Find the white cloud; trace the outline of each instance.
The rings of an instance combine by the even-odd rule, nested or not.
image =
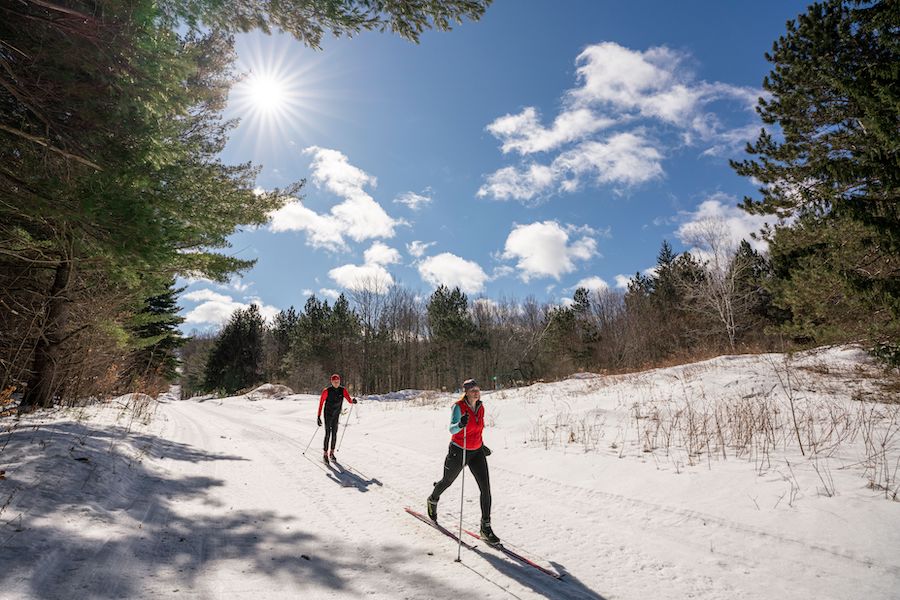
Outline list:
[[[228,321],[235,310],[249,308],[250,304],[256,304],[264,318],[268,320],[272,318],[279,312],[278,308],[264,303],[259,297],[250,297],[248,302],[240,302],[235,300],[230,296],[214,292],[211,290],[206,289],[194,291],[184,295],[183,299],[201,303],[187,313],[185,323],[223,325]]]
[[[607,282],[598,276],[591,276],[580,280],[571,288],[573,291],[579,288],[584,288],[592,292],[597,291],[604,291],[610,288]]]
[[[610,185],[617,189],[633,187],[664,176],[663,161],[668,150],[702,141],[707,145],[704,156],[724,154],[745,141],[758,125],[728,126],[712,107],[731,102],[730,111],[739,110],[743,120],[757,121],[749,110],[761,94],[760,90],[718,82],[698,81],[686,66],[689,56],[665,47],[654,47],[643,51],[631,50],[610,41],[587,47],[576,59],[576,86],[563,93],[561,110],[548,127],[543,124],[537,109],[528,106],[517,114],[507,114],[494,120],[485,128],[500,141],[503,153],[517,152],[522,155],[559,150],[559,154],[544,164],[533,162],[503,167],[487,176],[476,195],[501,200],[511,199],[531,203],[559,193],[569,193],[579,190],[586,179],[593,186]]]
[[[332,300],[332,301],[336,300],[341,296],[341,291],[330,288],[322,288],[319,290],[319,294],[324,297]]]
[[[305,288],[302,291],[302,295],[308,297],[312,296],[314,293],[313,289]]]
[[[364,262],[367,264],[372,264],[385,265],[401,262],[401,255],[396,249],[392,248],[381,242],[375,242],[364,252]]]
[[[274,232],[293,231],[305,231],[307,235],[307,243],[314,247],[335,250],[347,250],[347,245],[343,237],[341,223],[331,215],[321,215],[303,205],[301,200],[297,199],[287,203],[277,210],[270,214],[270,230]]]
[[[596,254],[596,242],[592,237],[586,236],[570,241],[570,234],[577,234],[578,229],[571,226],[564,227],[554,221],[546,221],[523,225],[516,225],[507,238],[502,258],[508,260],[516,260],[521,279],[525,282],[538,277],[552,277],[559,281],[561,275],[575,270],[574,260],[587,260]]]
[[[763,239],[752,239],[751,234],[760,231],[766,222],[774,224],[774,219],[770,216],[749,214],[737,207],[737,200],[726,194],[718,193],[705,200],[693,211],[682,215],[684,220],[675,233],[685,245],[697,244],[700,239],[709,236],[703,232],[713,226],[723,228],[722,234],[727,238],[728,245],[736,247],[742,239],[747,240],[754,249],[761,252],[767,251],[768,245]],[[699,248],[704,251],[709,248]]]
[[[562,177],[570,177],[562,182],[561,187],[566,191],[573,191],[579,184],[581,176],[585,175],[593,177],[597,183],[616,184],[632,186],[663,176],[662,154],[644,137],[638,133],[622,133],[610,137],[606,142],[592,141],[585,142],[557,157],[553,164],[554,170]]]
[[[478,197],[490,196],[499,200],[504,200],[508,199],[530,201],[552,191],[556,177],[552,168],[545,165],[533,163],[523,169],[519,169],[515,167],[505,167],[488,176],[485,184],[481,186],[477,193]]]
[[[333,206],[327,214],[320,214],[304,206],[300,200],[296,200],[271,213],[270,229],[275,232],[296,230],[307,232],[307,242],[310,246],[340,250],[346,250],[344,235],[357,242],[374,238],[392,238],[395,234],[395,228],[405,222],[391,218],[364,188],[368,186],[375,187],[377,179],[351,164],[344,154],[336,150],[311,146],[302,151],[313,157],[310,167],[312,171],[312,180],[319,188],[323,188],[340,197],[344,200]]]
[[[752,108],[761,91],[718,82],[695,82],[693,75],[684,65],[687,56],[665,47],[653,47],[643,52],[629,49],[612,42],[606,42],[589,46],[576,58],[578,82],[582,85],[568,93],[576,107],[601,107],[614,110],[626,115],[655,119],[687,129],[694,129],[705,136],[713,132],[703,130],[709,119],[702,113],[705,105],[721,100],[736,100],[746,108]]]
[[[352,197],[361,193],[365,194],[362,189],[368,185],[377,187],[377,179],[349,163],[348,157],[338,150],[323,148],[316,146],[311,146],[304,149],[302,153],[314,156],[311,165],[313,182],[320,187],[324,187],[336,195],[342,197]]]
[[[197,302],[213,301],[216,302],[228,302],[232,300],[231,296],[218,293],[208,289],[202,289],[186,293],[181,298],[188,301]]]
[[[366,290],[384,294],[394,282],[393,278],[384,265],[401,262],[401,255],[396,249],[392,248],[381,242],[375,242],[364,252],[364,264],[360,265],[347,264],[330,270],[329,277],[339,285],[347,289],[357,291]]]
[[[383,293],[394,283],[392,276],[384,267],[378,264],[368,264],[358,265],[348,264],[329,270],[329,277],[339,285],[347,289],[357,291],[366,290]]]
[[[633,276],[627,276],[622,274],[618,274],[614,277],[615,281],[615,287],[618,289],[627,289],[633,278]]]
[[[394,203],[404,204],[412,210],[418,210],[432,202],[431,188],[427,188],[420,194],[411,191],[403,192],[394,199]]]
[[[499,200],[533,201],[557,191],[573,192],[579,188],[584,177],[589,177],[595,184],[612,184],[618,186],[634,186],[661,177],[663,173],[662,163],[663,155],[639,131],[613,135],[606,141],[586,141],[562,153],[548,166],[533,163],[526,168],[505,167],[488,176],[487,181],[477,192],[478,197],[490,196]]]
[[[427,243],[417,240],[407,244],[407,250],[411,256],[417,258],[421,258],[427,250],[431,246],[435,245],[435,242],[431,242]]]
[[[425,259],[419,263],[418,270],[423,280],[434,286],[444,285],[452,288],[458,286],[464,293],[478,293],[483,291],[488,277],[482,268],[475,262],[466,260],[453,254],[445,252]]]
[[[526,154],[551,150],[563,144],[581,139],[599,130],[613,125],[615,120],[596,116],[591,110],[582,108],[562,112],[555,120],[551,128],[546,128],[541,124],[537,110],[533,107],[528,107],[518,114],[508,114],[497,119],[488,125],[486,129],[502,142],[501,150],[505,153],[513,151]]]

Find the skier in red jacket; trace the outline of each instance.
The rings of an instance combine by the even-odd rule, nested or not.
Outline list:
[[[434,484],[434,489],[427,501],[427,513],[432,520],[437,521],[437,505],[441,495],[453,482],[463,469],[463,456],[478,485],[480,492],[481,518],[480,537],[490,545],[496,545],[501,542],[492,530],[490,521],[491,495],[488,466],[486,458],[491,452],[482,442],[485,410],[480,398],[480,389],[475,379],[468,379],[463,384],[464,396],[453,405],[449,430],[452,434],[449,451],[444,463],[443,478]]]
[[[325,419],[324,452],[323,459],[326,463],[334,459],[334,451],[337,439],[337,433],[341,408],[344,399],[353,405],[358,401],[351,398],[346,388],[341,386],[341,376],[335,373],[331,377],[331,385],[322,391],[318,408],[317,419],[317,426],[323,426],[322,415],[324,405]],[[330,441],[330,452],[329,449],[329,439]]]

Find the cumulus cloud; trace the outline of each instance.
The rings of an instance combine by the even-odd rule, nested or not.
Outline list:
[[[451,253],[445,252],[435,256],[426,258],[418,264],[419,273],[423,280],[436,287],[442,285],[452,288],[458,286],[464,293],[478,293],[484,290],[485,284],[488,280],[488,276],[476,262],[466,260]]]
[[[533,163],[521,169],[514,167],[507,167],[500,169],[487,177],[487,182],[481,186],[477,193],[478,198],[489,196],[499,200],[514,199],[512,200],[528,201],[541,196],[553,189],[557,176],[552,168],[545,165]]]
[[[604,291],[610,288],[607,282],[598,276],[591,276],[580,280],[571,288],[573,291],[579,288],[584,288],[592,292],[599,291]]]
[[[702,251],[716,251],[709,242],[717,242],[724,245],[723,252],[735,247],[743,240],[747,240],[754,249],[761,252],[767,251],[768,245],[764,240],[752,238],[752,234],[760,231],[767,222],[774,224],[771,216],[749,214],[737,207],[737,200],[733,197],[722,193],[714,195],[700,203],[695,210],[681,214],[683,221],[675,233],[680,241],[686,245],[695,247],[702,258],[709,258]]]
[[[560,155],[554,162],[554,170],[569,179],[564,179],[561,186],[566,191],[572,191],[577,187],[582,175],[591,177],[599,184],[622,184],[626,186],[633,186],[662,176],[663,170],[661,165],[662,155],[645,137],[638,133],[630,132],[614,135],[604,142],[594,141],[586,142]]]
[[[527,107],[521,113],[506,115],[497,119],[487,126],[487,130],[502,142],[501,150],[505,153],[515,151],[521,154],[527,154],[552,150],[563,144],[581,139],[597,131],[613,125],[616,120],[599,117],[589,110],[581,108],[562,112],[555,120],[551,128],[545,128],[540,122],[539,114],[534,107]]]
[[[381,242],[375,242],[364,252],[364,264],[360,265],[348,264],[329,270],[329,277],[339,285],[349,290],[358,291],[366,290],[384,294],[394,283],[394,279],[384,266],[400,262],[402,257],[398,251]]]
[[[605,141],[586,141],[562,153],[548,166],[533,163],[524,169],[505,167],[488,176],[486,183],[476,192],[479,197],[489,196],[499,200],[531,201],[559,191],[572,192],[580,188],[585,178],[596,184],[611,184],[618,187],[630,187],[661,177],[663,173],[662,163],[663,155],[639,132],[628,132],[613,135]]]
[[[383,265],[398,263],[401,261],[401,255],[396,249],[392,248],[381,242],[375,242],[364,252],[364,259],[365,263]]]
[[[199,303],[198,305],[188,312],[185,318],[185,323],[200,324],[223,325],[228,321],[235,310],[248,308],[252,303],[257,305],[264,319],[270,320],[279,312],[278,308],[264,303],[259,297],[249,297],[247,302],[240,302],[227,295],[218,293],[208,289],[202,289],[183,294],[182,299]]]
[[[368,264],[358,265],[348,264],[329,270],[329,277],[342,287],[354,291],[372,291],[378,293],[385,293],[394,282],[393,278],[387,270],[380,264]]]
[[[341,292],[338,290],[330,288],[322,288],[319,290],[319,294],[324,297],[333,300],[331,301],[337,300],[340,296]]]
[[[397,203],[405,205],[412,210],[418,210],[432,202],[432,193],[430,188],[426,188],[421,194],[410,191],[404,192],[400,194],[394,199],[394,203]]]
[[[366,191],[366,187],[376,187],[377,179],[350,163],[346,155],[337,150],[310,146],[303,153],[312,156],[310,167],[315,185],[343,199],[331,208],[328,214],[320,214],[304,206],[300,200],[292,201],[270,214],[270,229],[275,232],[286,231],[304,231],[307,236],[307,242],[310,246],[337,250],[346,250],[345,236],[357,242],[374,238],[392,238],[395,234],[395,228],[405,222],[391,218],[376,200]]]
[[[428,243],[416,240],[406,245],[408,253],[415,258],[421,258],[425,253],[429,247],[435,245],[435,242],[430,242]]]
[[[703,155],[722,155],[747,140],[758,125],[728,126],[713,108],[731,103],[722,110],[739,111],[744,121],[757,119],[749,110],[762,94],[760,90],[718,82],[697,81],[687,65],[689,56],[665,47],[655,47],[642,51],[629,49],[610,41],[589,46],[576,57],[576,85],[563,93],[561,110],[550,125],[544,125],[536,107],[527,107],[518,113],[503,115],[487,125],[486,130],[499,140],[503,154],[516,153],[524,157],[539,152],[560,152],[544,164],[527,159],[519,165],[503,167],[488,175],[477,193],[479,197],[534,202],[556,194],[574,192],[586,182],[596,186],[610,185],[617,190],[633,187],[664,176],[663,161],[667,152],[684,144],[693,145],[701,141],[708,146]]]
[[[618,274],[614,277],[615,283],[615,287],[618,289],[627,289],[633,278],[633,276],[627,276],[622,274]]]
[[[587,260],[596,254],[596,240],[588,235],[575,239],[580,230],[570,225],[565,227],[554,221],[545,221],[524,225],[515,225],[506,240],[502,258],[506,260],[515,260],[521,279],[526,283],[534,278],[551,277],[559,280],[562,275],[574,271],[576,260]]]
[[[578,81],[581,85],[568,93],[575,107],[595,107],[613,111],[623,116],[638,116],[658,120],[687,129],[697,129],[702,132],[709,119],[703,119],[704,106],[719,100],[735,100],[748,110],[752,108],[761,92],[757,90],[718,82],[695,81],[692,72],[685,67],[686,55],[665,47],[652,47],[643,52],[629,49],[612,42],[606,42],[587,47],[576,59]]]

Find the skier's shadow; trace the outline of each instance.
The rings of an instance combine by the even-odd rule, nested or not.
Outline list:
[[[327,474],[329,478],[338,483],[344,487],[354,487],[361,492],[367,492],[372,484],[382,486],[383,484],[378,480],[374,478],[367,479],[345,467],[343,467],[338,463],[334,464],[328,463],[329,472]]]
[[[536,593],[552,600],[605,600],[605,597],[590,589],[570,573],[556,563],[550,562],[557,571],[564,574],[563,579],[555,580],[531,567],[517,563],[503,557],[488,549],[482,549],[477,547],[472,551],[491,565],[499,572],[527,587]],[[463,561],[462,564],[476,574],[493,584],[498,585],[491,579],[474,569]]]

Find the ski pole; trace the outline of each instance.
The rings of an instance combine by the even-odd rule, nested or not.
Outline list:
[[[464,493],[465,471],[466,462],[467,428],[464,426],[464,439],[462,460],[461,481],[461,503],[459,524],[458,545],[458,555],[455,562],[461,562],[461,542],[463,515]]]
[[[338,444],[337,449],[339,451],[341,446],[343,437],[346,432],[346,429],[349,424],[351,414],[353,409],[356,403],[352,403],[351,406],[350,410],[348,412],[348,416],[345,425],[344,429],[342,432],[341,438]]]
[[[310,439],[309,443],[308,443],[306,448],[301,455],[305,455],[306,451],[308,450],[320,427],[318,425],[317,427],[314,431],[313,435]]]

